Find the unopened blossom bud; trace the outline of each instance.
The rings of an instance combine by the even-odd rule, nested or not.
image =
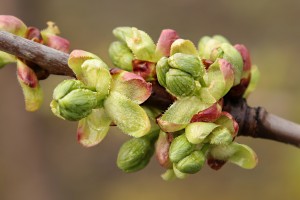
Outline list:
[[[25,100],[25,109],[28,111],[36,111],[41,105],[43,101],[43,93],[40,87],[38,79],[34,71],[23,62],[22,61],[18,59],[17,62],[17,77],[20,84],[22,88]]]
[[[169,156],[170,160],[174,163],[176,163],[183,159],[183,158],[187,156],[194,150],[195,146],[195,145],[189,142],[184,133],[174,139],[171,144],[170,147],[169,152]]]
[[[78,83],[70,84],[69,90],[67,84],[69,83],[65,81],[58,85],[54,91],[53,97],[53,101],[51,103],[51,108],[53,113],[59,117],[72,121],[76,121],[88,116],[92,111],[92,109],[99,107],[102,103],[101,99],[98,98],[98,93],[81,87],[77,88],[73,86]]]
[[[153,145],[147,139],[143,138],[132,138],[123,144],[120,149],[118,155],[117,162],[117,166],[122,170],[125,172],[134,172],[143,169],[149,162],[153,154],[154,150]]]
[[[166,82],[166,73],[169,71],[170,67],[170,66],[168,62],[168,58],[166,57],[161,58],[157,63],[156,66],[156,72],[158,81],[160,85],[166,88],[167,87]]]
[[[204,164],[206,159],[204,154],[200,151],[194,151],[189,155],[184,158],[177,163],[176,166],[178,170],[184,173],[191,174],[193,174],[199,171],[200,171]]]
[[[230,131],[225,127],[220,126],[213,130],[211,134],[209,136],[209,141],[211,144],[220,145],[224,145],[232,143],[233,137]]]
[[[189,74],[183,71],[176,69],[171,69],[167,72],[166,77],[166,82],[167,88],[173,95],[178,96],[187,96],[191,94],[194,90],[196,86],[194,78]]]
[[[134,55],[124,42],[116,41],[112,43],[109,48],[109,55],[114,65],[121,69],[123,69],[127,71],[132,71],[133,69],[132,62],[134,58]]]
[[[169,65],[173,68],[178,69],[188,73],[194,77],[196,77],[203,76],[203,75],[205,72],[205,68],[198,56],[180,53],[177,53],[173,55],[168,59]]]

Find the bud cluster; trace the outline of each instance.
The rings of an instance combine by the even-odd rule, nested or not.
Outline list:
[[[7,53],[0,51],[0,68],[4,67],[6,64],[13,63],[17,63],[17,77],[24,94],[25,102],[25,107],[27,111],[36,111],[41,106],[43,99],[43,93],[38,80],[37,73],[43,70],[37,65],[21,59]],[[6,31],[16,35],[45,45],[50,47],[67,53],[69,50],[69,41],[59,36],[59,30],[57,26],[52,22],[48,22],[48,27],[41,31],[34,27],[28,27],[19,19],[13,16],[5,15],[0,15],[0,30]],[[42,73],[47,74],[47,71]]]
[[[161,166],[168,170],[162,175],[163,179],[169,180],[175,177],[182,178],[199,171],[206,161],[212,169],[220,169],[227,161],[247,169],[255,167],[257,160],[255,152],[247,146],[234,142],[239,128],[238,124],[231,115],[223,110],[223,99],[231,100],[246,97],[254,87],[257,80],[257,68],[251,65],[249,52],[244,45],[231,45],[227,39],[219,35],[211,37],[206,36],[200,39],[197,49],[190,40],[181,39],[174,30],[163,30],[155,47],[153,41],[146,33],[135,28],[123,27],[114,29],[113,33],[120,40],[111,44],[109,52],[114,64],[118,67],[134,72],[149,81],[156,81],[162,86],[174,97],[175,101],[168,109],[157,114],[156,120],[159,134],[156,138],[155,147],[155,152],[157,159]],[[130,140],[121,147],[118,159],[118,166],[126,172],[132,172],[140,169],[148,163],[153,147],[150,142],[145,142],[144,138],[136,139]],[[143,73],[137,70],[137,63],[143,63]],[[132,162],[132,167],[128,162]]]

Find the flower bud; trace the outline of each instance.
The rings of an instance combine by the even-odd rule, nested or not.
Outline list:
[[[25,109],[32,112],[37,110],[41,105],[43,101],[43,93],[40,87],[38,79],[34,71],[24,63],[22,61],[18,59],[17,62],[17,77],[20,84],[22,88],[25,100]]]
[[[188,174],[182,172],[178,169],[177,168],[176,164],[174,162],[173,164],[173,169],[174,173],[177,178],[182,179],[186,178]]]
[[[180,53],[175,53],[177,54],[172,55],[168,60],[170,66],[176,69],[178,69],[190,74],[194,77],[196,77],[203,76],[205,72],[205,68],[198,56]]]
[[[0,15],[0,30],[6,31],[18,36],[25,37],[27,29],[26,25],[19,19],[13,16],[7,15]]]
[[[92,111],[92,109],[99,107],[102,103],[98,97],[97,93],[88,89],[80,88],[75,88],[76,83],[73,85],[67,82],[63,82],[57,86],[54,92],[53,99],[51,103],[51,108],[53,113],[59,117],[72,121],[76,121],[88,116]],[[68,90],[68,85],[70,86]]]
[[[206,159],[204,154],[200,151],[194,151],[189,155],[184,158],[177,163],[176,166],[178,170],[184,173],[191,174],[198,173],[196,172],[200,171],[204,164]]]
[[[170,51],[172,43],[176,40],[179,39],[179,36],[175,30],[169,29],[164,29],[161,33],[159,38],[158,41],[156,48],[156,52],[155,52],[158,58],[160,58],[164,56],[168,57],[169,55],[170,57]]]
[[[180,97],[187,96],[191,95],[194,90],[196,86],[195,82],[192,76],[189,74],[180,70],[176,69],[171,69],[167,72],[166,77],[166,81],[167,89],[175,96]]]
[[[169,156],[170,160],[174,163],[176,163],[183,159],[183,158],[187,156],[194,150],[195,146],[195,145],[189,142],[184,133],[174,139],[171,144],[170,147],[169,152]]]
[[[242,74],[241,79],[246,78],[246,79],[250,77],[249,76],[251,71],[251,65],[252,67],[251,61],[250,54],[248,50],[244,45],[240,44],[236,44],[235,46],[234,44],[234,47],[240,54],[243,60],[243,70]]]
[[[174,41],[171,46],[170,53],[171,56],[177,53],[189,54],[191,55],[198,56],[198,52],[195,46],[190,40],[178,39]]]
[[[108,115],[119,128],[125,133],[130,135],[134,137],[141,137],[149,133],[150,127],[151,129],[150,121],[146,113],[138,104],[134,102],[130,99],[123,95],[118,92],[112,91],[109,95],[104,102],[104,106],[105,110]]]
[[[165,171],[166,172],[161,175],[161,176],[163,180],[168,181],[173,180],[177,177],[176,176],[173,169],[169,169]]]
[[[156,62],[157,60],[156,61],[155,51],[156,47],[153,41],[149,36],[148,34],[143,31],[136,29],[138,28],[131,27],[133,28],[127,27],[120,27],[113,30],[113,34],[127,45],[130,50],[132,51],[136,58],[137,59],[147,61]]]
[[[77,138],[79,143],[86,147],[89,147],[94,146],[101,142],[107,134],[108,131],[110,127],[111,121],[111,120],[108,116],[103,108],[99,108],[101,109],[93,109],[91,113],[86,117],[80,120],[78,125],[77,132]]]
[[[211,134],[209,136],[210,144],[221,145],[227,145],[231,143],[233,139],[233,137],[230,131],[225,127],[217,127],[217,128],[213,130]]]
[[[166,57],[161,58],[159,61],[158,61],[156,65],[156,69],[157,79],[160,85],[166,88],[167,87],[166,82],[166,73],[169,71],[170,67],[168,63],[168,58]]]
[[[67,95],[69,93],[73,90],[80,89],[90,89],[85,85],[81,82],[82,81],[72,79],[68,79],[63,81],[54,89],[53,95],[53,99],[60,99]]]
[[[159,136],[156,142],[155,147],[156,157],[159,163],[162,167],[167,168],[167,169],[172,167],[172,164],[169,157],[169,151],[171,142],[173,139],[173,135],[169,133],[166,133],[162,131],[160,131]]]
[[[213,123],[205,122],[195,122],[190,124],[186,127],[185,132],[186,137],[190,143],[196,144],[200,144],[201,143],[210,135],[213,130],[219,126],[219,125]]]
[[[219,46],[221,47],[216,48],[212,51],[211,56],[210,58],[214,61],[218,58],[222,58],[232,64],[234,73],[234,86],[239,84],[242,76],[243,66],[243,60],[241,54],[231,45],[227,43],[224,43]]]
[[[114,65],[121,69],[123,69],[127,71],[133,71],[132,62],[134,58],[133,54],[130,49],[129,49],[125,43],[118,41],[116,41],[112,43],[109,48],[109,55]]]
[[[117,162],[117,166],[122,170],[125,172],[134,172],[143,169],[149,162],[153,154],[154,150],[154,149],[151,143],[147,140],[143,138],[133,138],[124,143],[121,147],[118,154]]]

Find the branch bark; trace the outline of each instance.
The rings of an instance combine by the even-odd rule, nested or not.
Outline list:
[[[300,147],[300,125],[281,118],[268,112],[264,109],[260,107],[254,108],[248,106],[245,99],[241,99],[237,101],[225,101],[224,110],[230,112],[239,124],[239,136],[251,136],[249,137],[268,139],[284,143],[291,144],[297,147]],[[75,77],[72,71],[68,66],[68,59],[69,55],[65,53],[14,35],[4,31],[0,31],[0,50],[14,55],[18,57],[36,64],[50,74],[57,75],[61,75]],[[151,97],[147,100],[146,104],[164,109],[168,107],[173,101],[172,97],[167,93],[163,87],[154,82],[153,83],[153,91]]]

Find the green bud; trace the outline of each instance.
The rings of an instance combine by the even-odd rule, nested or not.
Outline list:
[[[167,87],[166,82],[166,73],[169,71],[170,67],[168,63],[168,59],[167,57],[163,57],[157,62],[156,67],[156,72],[158,81],[160,85],[166,88]]]
[[[175,53],[177,54],[172,55],[168,60],[170,66],[177,69],[181,70],[190,74],[194,77],[196,77],[203,76],[205,72],[205,68],[198,56],[180,53]]]
[[[200,151],[194,151],[189,155],[184,158],[177,163],[176,166],[178,170],[184,173],[191,174],[193,174],[199,171],[200,171],[204,164],[206,159],[204,154]]]
[[[133,138],[124,143],[121,147],[118,154],[117,162],[117,166],[122,170],[125,172],[134,172],[143,169],[149,162],[153,154],[154,150],[153,146],[149,141],[144,138]]]
[[[118,67],[127,71],[132,71],[133,69],[132,62],[134,58],[133,54],[130,49],[129,49],[125,43],[118,41],[116,41],[112,43],[109,48],[109,55],[114,65]]]
[[[106,136],[109,129],[110,128],[111,120],[108,116],[103,108],[99,108],[101,109],[93,109],[90,115],[87,116],[87,117],[80,120],[78,125],[77,134],[77,138],[79,143],[86,147],[89,147],[94,146],[101,142],[105,137]]]
[[[174,163],[176,163],[183,159],[183,158],[187,156],[194,150],[195,146],[195,145],[189,142],[184,133],[174,139],[171,144],[170,146],[169,153],[170,160]]]
[[[78,88],[80,89],[73,89],[73,85],[68,89],[66,89],[68,84],[66,82],[62,82],[64,83],[58,85],[54,92],[53,99],[50,106],[51,106],[52,112],[57,116],[67,120],[76,121],[88,116],[92,111],[92,109],[99,107],[102,103],[101,99],[99,99],[98,94],[88,89]],[[61,89],[63,91],[60,91],[60,87]]]
[[[162,116],[157,119],[158,124],[163,131],[168,132],[174,132],[185,128],[190,122],[193,116],[199,112],[204,110],[209,107],[214,103],[208,104],[202,101],[202,100],[195,96],[191,96],[187,97],[184,97],[180,99],[175,101],[165,112]]]
[[[53,99],[60,99],[67,95],[69,93],[73,90],[78,89],[90,89],[85,85],[81,82],[82,81],[72,79],[68,79],[61,82],[54,90],[53,95]]]
[[[109,71],[107,66],[102,60],[98,59],[90,59],[85,61],[84,61],[81,67],[82,68],[82,72],[80,80],[86,85],[94,88],[98,92],[99,98],[104,99],[109,93],[110,88],[111,86],[112,78]]]
[[[196,122],[188,125],[185,130],[185,134],[189,142],[193,143],[194,144],[199,144],[203,142],[213,130],[219,126],[220,125],[214,124],[216,123],[202,122]]]
[[[40,108],[41,105],[43,101],[43,93],[40,87],[38,79],[34,71],[24,63],[20,60],[18,58],[17,63],[17,77],[21,87],[22,87],[24,97],[25,101],[25,108],[26,110],[31,112],[35,111]]]
[[[189,96],[194,90],[196,86],[195,82],[192,76],[189,74],[177,69],[171,69],[167,72],[166,77],[166,81],[167,89],[175,96],[183,97],[184,96]]]
[[[125,133],[130,135],[134,137],[141,137],[147,134],[151,128],[150,121],[145,111],[139,105],[120,93],[112,91],[106,99],[104,103],[105,110],[109,116],[118,127]]]
[[[210,141],[211,144],[220,145],[226,144],[230,144],[232,142],[233,138],[231,133],[227,128],[223,127],[217,127],[217,128],[213,130],[209,137]]]
[[[158,61],[156,60],[155,51],[156,47],[153,41],[149,36],[148,34],[143,31],[136,29],[138,28],[131,27],[133,28],[127,27],[120,27],[113,30],[113,34],[127,45],[128,47],[133,53],[135,55],[136,59],[154,62]]]
[[[189,54],[197,56],[198,54],[198,52],[195,46],[190,40],[178,39],[172,43],[170,51],[170,55],[173,55],[177,53]]]
[[[222,58],[232,64],[234,73],[234,86],[239,84],[240,82],[243,70],[243,60],[241,54],[231,45],[227,43],[223,43],[217,48],[212,51],[211,58],[214,62],[217,58]]]

